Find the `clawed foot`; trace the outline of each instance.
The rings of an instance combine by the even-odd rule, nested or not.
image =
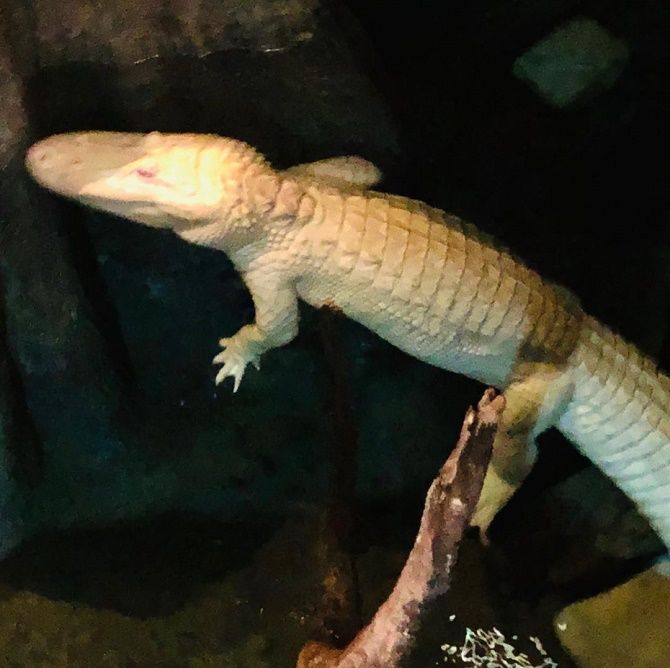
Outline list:
[[[233,392],[237,392],[241,382],[247,364],[251,363],[256,369],[260,369],[260,354],[251,350],[251,346],[237,335],[231,337],[220,339],[219,344],[224,349],[214,357],[213,364],[222,364],[223,366],[218,372],[215,379],[215,384],[218,385],[226,379],[231,376],[234,380]]]
[[[485,547],[489,547],[489,540],[488,531],[491,524],[498,513],[507,503],[516,491],[517,487],[502,479],[491,466],[488,468],[481,494],[476,509],[470,522],[471,526],[479,528],[479,533],[480,541]]]

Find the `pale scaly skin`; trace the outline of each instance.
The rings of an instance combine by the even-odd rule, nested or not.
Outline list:
[[[328,306],[339,310],[415,358],[444,369],[461,373],[505,391],[506,407],[474,523],[484,534],[493,518],[529,473],[536,458],[535,436],[554,425],[633,499],[665,542],[670,546],[670,380],[637,350],[583,312],[570,293],[546,281],[470,225],[418,201],[368,190],[381,178],[375,166],[358,158],[336,158],[277,172],[255,150],[240,141],[209,135],[174,135],[91,132],[57,135],[32,146],[26,161],[29,171],[44,187],[88,205],[152,226],[170,228],[187,241],[220,249],[229,256],[251,292],[256,312],[255,322],[220,342],[223,348],[213,361],[221,366],[216,383],[232,376],[237,391],[247,363],[256,365],[264,352],[291,342],[298,330],[298,298],[316,307]]]

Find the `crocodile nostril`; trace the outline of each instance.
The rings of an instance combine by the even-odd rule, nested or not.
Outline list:
[[[48,156],[48,152],[38,146],[32,146],[28,151],[28,158],[33,162],[43,162]]]

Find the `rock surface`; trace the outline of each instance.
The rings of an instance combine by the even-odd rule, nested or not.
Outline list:
[[[625,666],[629,668],[660,668],[667,665],[670,654],[670,578],[650,568],[627,582],[598,596],[569,606],[556,617],[555,624],[556,634],[581,668],[600,668],[604,666]]]
[[[611,87],[628,61],[629,50],[625,42],[613,36],[594,19],[579,17],[558,28],[547,37],[532,47],[515,61],[513,71],[516,76],[532,85],[542,98],[555,107],[564,108]]]

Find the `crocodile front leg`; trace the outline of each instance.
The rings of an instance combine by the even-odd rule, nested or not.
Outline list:
[[[246,273],[242,276],[251,294],[255,308],[255,323],[243,326],[234,336],[220,339],[219,344],[225,349],[214,357],[213,364],[223,364],[214,381],[218,385],[230,376],[234,379],[234,393],[238,390],[247,364],[252,363],[258,370],[261,355],[268,350],[287,344],[295,337],[298,331],[298,307],[297,294],[293,283],[284,274],[270,273],[262,268]]]

